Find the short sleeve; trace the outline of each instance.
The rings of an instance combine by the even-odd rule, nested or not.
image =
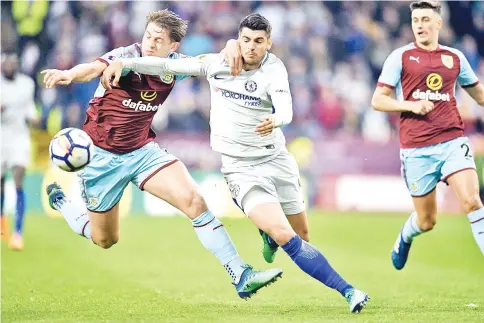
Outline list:
[[[463,53],[459,51],[457,52],[460,62],[460,71],[457,80],[460,85],[464,88],[467,87],[471,87],[477,84],[478,82],[478,78],[472,69],[467,59]]]
[[[401,80],[402,64],[402,52],[399,50],[395,50],[388,56],[383,66],[383,68],[378,80],[378,86],[385,86],[394,89]]]

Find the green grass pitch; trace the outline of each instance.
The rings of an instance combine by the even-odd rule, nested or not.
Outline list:
[[[372,298],[365,310],[359,315],[350,314],[345,300],[336,292],[326,288],[299,270],[284,253],[280,251],[273,265],[284,270],[283,278],[269,287],[263,289],[248,302],[239,299],[224,269],[212,255],[201,246],[188,221],[182,218],[129,217],[121,220],[121,241],[110,250],[102,250],[72,233],[63,219],[34,216],[27,219],[25,241],[26,247],[23,252],[13,252],[2,245],[1,310],[2,322],[183,322],[191,323],[215,322],[278,322],[484,322],[484,258],[476,246],[466,217],[441,217],[434,231],[418,238],[415,242],[406,268],[399,272],[393,269],[390,258],[390,250],[406,215],[374,215],[354,213],[311,213],[310,218],[310,241],[323,252],[333,266],[351,283],[369,293]],[[269,268],[260,254],[261,242],[257,231],[248,219],[222,219],[243,259],[257,268]]]

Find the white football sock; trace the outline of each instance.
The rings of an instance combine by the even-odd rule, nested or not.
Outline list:
[[[468,214],[468,218],[470,222],[472,231],[476,242],[484,256],[484,208],[481,208]]]
[[[417,213],[413,212],[408,219],[404,225],[401,232],[402,232],[402,239],[407,243],[411,243],[413,239],[414,238],[422,233],[422,231],[417,224]]]
[[[202,244],[220,261],[231,277],[234,284],[238,284],[238,283],[243,272],[246,269],[233,243],[223,225],[208,209],[207,211],[191,221],[198,237]]]
[[[92,241],[90,219],[86,208],[84,204],[80,203],[75,203],[70,200],[66,198],[60,199],[62,200],[58,200],[53,204],[56,208],[63,216],[72,230],[76,233],[87,238],[87,239]]]

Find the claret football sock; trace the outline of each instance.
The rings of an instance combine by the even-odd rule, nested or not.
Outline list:
[[[193,227],[199,239],[205,248],[209,250],[220,261],[231,277],[234,284],[238,283],[242,274],[245,269],[244,264],[239,255],[233,243],[223,225],[209,210],[207,210],[199,216],[192,220]]]
[[[480,249],[484,256],[484,208],[481,208],[468,214],[468,218],[470,222],[472,231],[476,242],[478,245]]]

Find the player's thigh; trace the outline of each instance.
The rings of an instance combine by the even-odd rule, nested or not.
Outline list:
[[[28,166],[30,161],[30,142],[28,138],[16,138],[18,139],[9,142],[5,144],[5,155],[1,158],[5,160],[4,164],[10,169],[12,170],[12,174],[14,179],[15,185],[18,188],[22,187],[25,170]]]
[[[236,196],[232,195],[234,199],[244,212],[258,228],[270,235],[279,245],[283,245],[289,241],[295,234],[278,200],[276,191],[269,179],[264,182],[262,177],[258,183],[256,177],[252,180],[246,173],[245,179],[237,181],[235,188]],[[232,188],[235,186],[232,178]],[[230,188],[231,180],[228,180]]]
[[[106,211],[102,212],[97,212],[88,210],[90,220],[91,228],[91,235],[94,242],[102,246],[107,245],[112,246],[110,245],[114,244],[119,241],[120,232],[119,225],[119,202],[110,209]]]
[[[192,220],[208,209],[205,202],[198,190],[196,183],[189,173],[184,164],[164,149],[160,149],[154,142],[149,153],[144,157],[143,166],[136,174],[132,182],[142,190],[144,190],[174,206],[185,214]]]
[[[224,177],[231,194],[234,203],[247,215],[252,208],[258,204],[265,203],[279,203],[277,196],[277,192],[273,182],[263,173],[266,171],[260,164],[255,166],[248,166],[239,168],[238,171],[224,172]],[[252,191],[261,192],[264,194],[259,194],[253,193],[249,195],[247,194]]]
[[[265,168],[264,173],[270,174],[270,180],[273,182],[276,189],[277,197],[285,214],[288,215],[292,215],[299,214],[305,211],[304,195],[303,194],[300,179],[299,171],[297,163],[293,156],[288,152],[283,152],[273,160],[264,165]]]
[[[453,174],[447,178],[447,181],[451,187],[458,197],[465,212],[469,213],[483,207],[482,200],[481,201],[478,179],[475,169],[466,169],[461,171],[460,171]]]
[[[308,241],[309,241],[309,229],[307,215],[305,211],[303,211],[296,214],[291,214],[286,216],[291,226],[294,230],[303,240]]]
[[[412,197],[413,202],[415,210],[417,214],[417,223],[420,228],[425,231],[430,230],[433,228],[436,222],[437,214],[437,206],[436,189],[434,189],[427,194],[423,196],[416,196]]]
[[[1,170],[0,168],[2,178],[5,176],[10,169],[11,165],[9,158],[11,155],[13,151],[13,147],[12,147],[6,143],[6,141],[4,137],[2,137],[0,141],[0,152]]]
[[[447,153],[445,162],[442,168],[442,180],[450,185],[458,197],[464,209],[467,213],[471,212],[482,207],[482,203],[479,196],[479,185],[475,162],[473,156],[472,149],[468,137],[461,137],[445,143],[445,148]]]
[[[277,201],[273,202],[262,202],[270,199],[270,194],[259,188],[253,188],[243,199],[261,201],[248,209],[247,215],[257,227],[267,233],[275,240],[278,245],[285,245],[290,239],[296,235],[281,207]],[[247,202],[242,204],[248,206]]]
[[[127,156],[113,154],[94,146],[92,159],[88,165],[77,173],[78,181],[82,197],[88,210],[93,212],[102,213],[110,211],[118,204],[122,197],[124,190],[129,183],[131,177],[129,171],[125,168]]]
[[[14,180],[14,181],[16,188],[21,188],[23,185],[23,181],[25,174],[25,167],[23,166],[14,166],[12,169],[12,173]]]
[[[438,151],[436,151],[434,146],[428,147],[409,149],[401,149],[400,153],[401,163],[401,173],[411,197],[422,197],[427,195],[435,189],[441,178],[441,169],[443,162]]]

